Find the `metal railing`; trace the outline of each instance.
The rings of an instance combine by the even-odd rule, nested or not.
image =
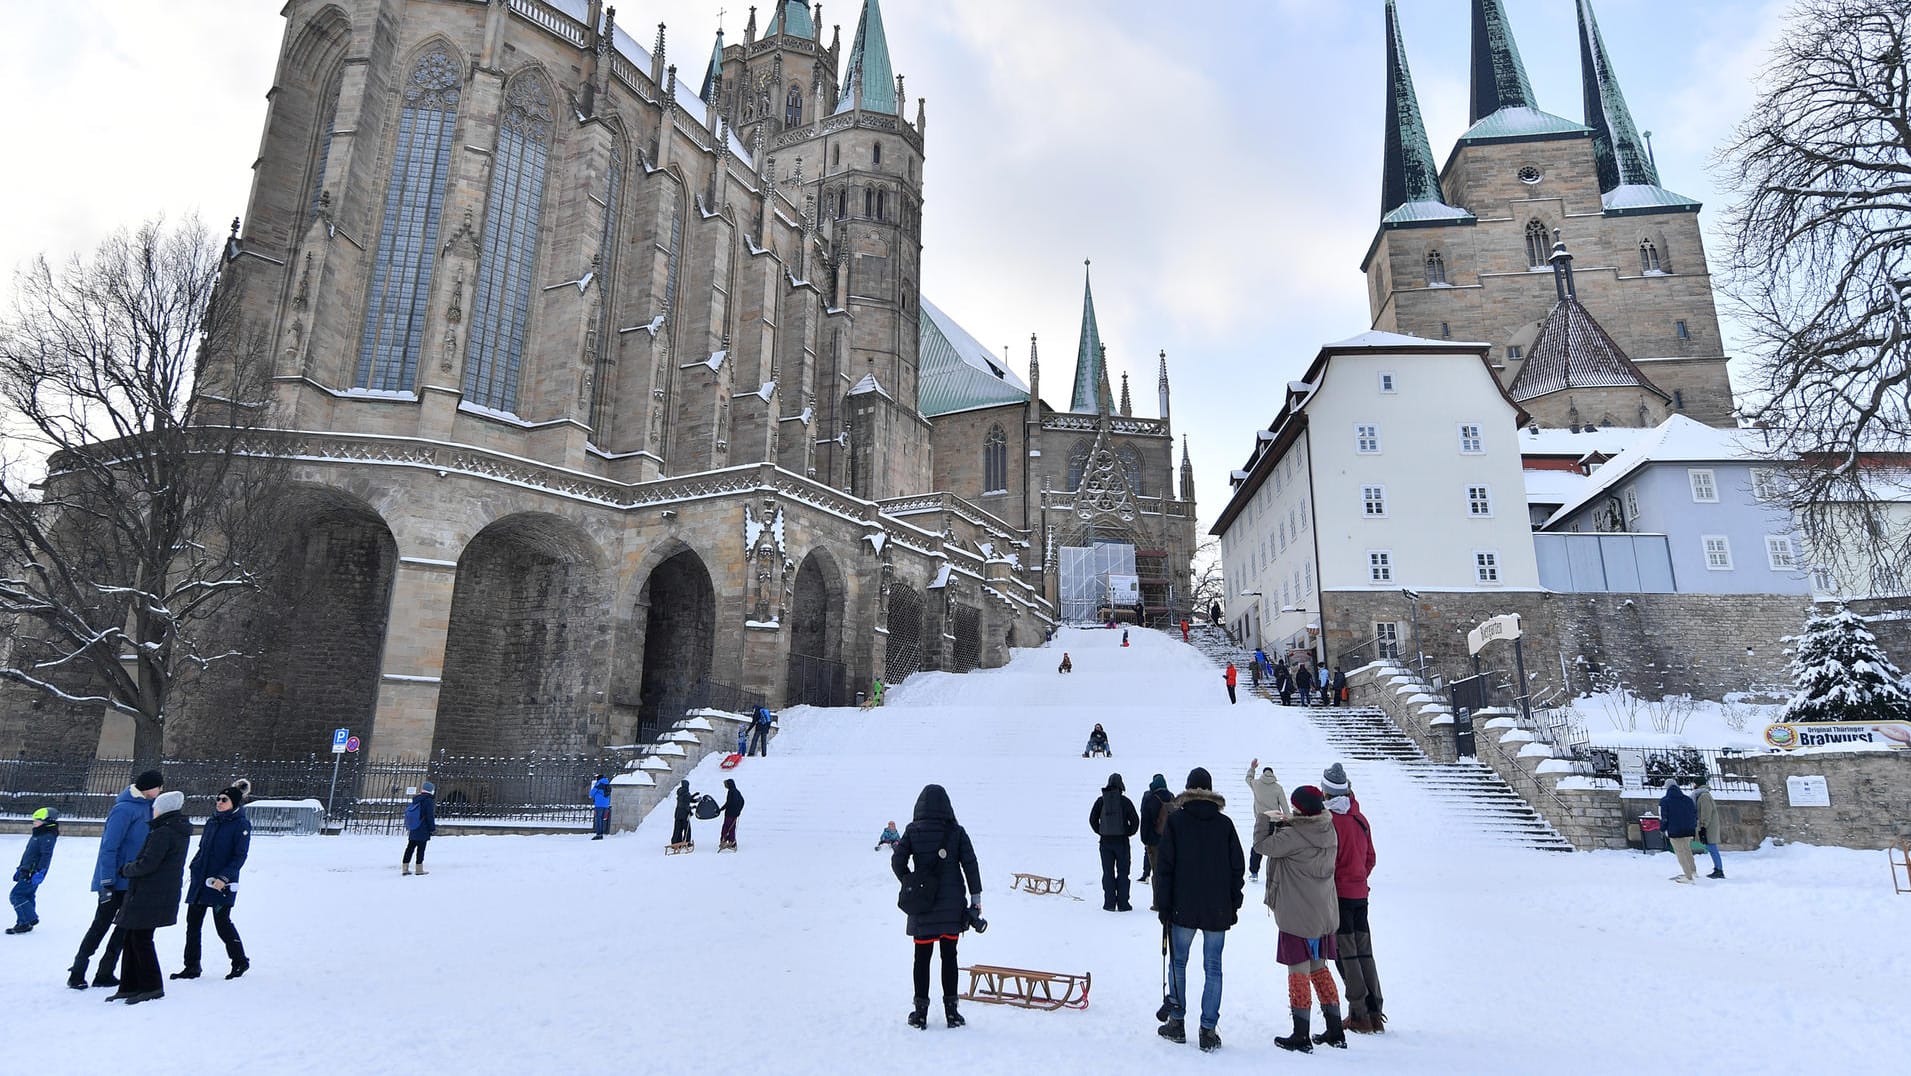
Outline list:
[[[129,759],[97,759],[60,761],[0,760],[0,816],[28,816],[41,807],[57,808],[65,819],[82,821],[103,821],[121,791],[128,787],[141,767]],[[333,756],[313,754],[301,759],[249,759],[239,758],[168,760],[157,764],[168,788],[186,793],[185,812],[198,818],[212,814],[216,795],[241,777],[250,781],[253,799],[325,799],[333,772]]]
[[[789,663],[789,675],[786,705],[804,704],[828,707],[848,706],[854,702],[846,664],[820,657],[792,654]]]
[[[1618,781],[1626,792],[1657,792],[1668,778],[1676,778],[1689,789],[1701,774],[1708,774],[1714,792],[1757,795],[1759,791],[1757,780],[1728,771],[1732,761],[1753,753],[1732,750],[1689,747],[1639,747],[1623,746],[1588,747],[1586,751],[1590,775]]]

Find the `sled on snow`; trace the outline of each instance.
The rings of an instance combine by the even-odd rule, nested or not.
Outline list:
[[[1039,895],[1059,894],[1063,892],[1065,879],[1047,877],[1029,873],[1013,873],[1012,890],[1020,890]]]
[[[1911,893],[1911,839],[1898,841],[1898,844],[1888,852],[1892,870],[1892,877],[1895,893]],[[1901,886],[1898,878],[1901,871],[1905,877]]]
[[[1081,1010],[1088,1007],[1091,975],[1046,972],[987,965],[977,965],[963,969],[970,977],[963,998],[970,1001],[1052,1011],[1064,1008]]]
[[[736,768],[744,758],[743,754],[739,753],[732,753],[725,756],[719,764],[721,769],[728,770]]]
[[[678,842],[667,845],[666,850],[666,855],[672,855],[688,853],[694,851],[694,842]]]

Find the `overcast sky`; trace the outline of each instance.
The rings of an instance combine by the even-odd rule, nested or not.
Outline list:
[[[1093,259],[1097,308],[1114,378],[1132,372],[1138,413],[1155,414],[1155,353],[1169,352],[1176,430],[1190,432],[1203,520],[1213,519],[1255,429],[1270,421],[1280,385],[1301,372],[1320,346],[1370,327],[1359,261],[1376,231],[1385,64],[1381,0],[963,0],[889,0],[883,7],[893,60],[912,96],[928,98],[923,288],[933,301],[1025,374],[1030,333],[1041,337],[1045,398],[1065,408],[1079,324],[1083,259]],[[283,26],[278,0],[0,0],[10,19],[0,50],[8,165],[0,166],[0,268],[89,249],[116,226],[196,212],[217,228],[244,212]],[[1595,0],[1612,58],[1639,125],[1651,132],[1664,185],[1703,202],[1715,268],[1723,213],[1710,158],[1752,104],[1754,78],[1778,29],[1784,0]],[[1467,124],[1468,0],[1398,0],[1408,52],[1438,161]],[[1578,49],[1571,0],[1505,0],[1542,109],[1580,120]],[[666,21],[672,62],[694,69],[706,60],[721,6],[729,33],[740,35],[747,4],[732,0],[623,0],[618,20],[644,42]],[[824,21],[852,39],[860,0],[825,2]]]

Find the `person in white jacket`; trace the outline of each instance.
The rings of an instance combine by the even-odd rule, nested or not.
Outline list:
[[[1288,797],[1271,767],[1261,768],[1257,757],[1251,761],[1246,774],[1246,780],[1253,797],[1255,817],[1259,818],[1271,811],[1284,819],[1288,813]],[[1259,851],[1251,851],[1249,859],[1249,881],[1258,881],[1259,868],[1263,857]]]

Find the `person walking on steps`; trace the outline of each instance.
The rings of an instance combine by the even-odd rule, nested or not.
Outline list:
[[[1362,812],[1342,765],[1337,762],[1323,772],[1322,790],[1336,837],[1335,884],[1339,923],[1335,938],[1336,952],[1335,963],[1344,985],[1346,1014],[1344,1029],[1360,1033],[1382,1033],[1385,1022],[1381,990],[1374,961],[1369,920],[1369,879],[1376,860],[1369,821]]]
[[[1164,775],[1155,773],[1143,797],[1139,812],[1140,834],[1143,847],[1143,869],[1139,878],[1140,883],[1149,883],[1152,872],[1159,840],[1168,805],[1173,797],[1167,788]]]
[[[1282,707],[1292,706],[1294,682],[1288,667],[1285,662],[1273,663],[1275,689],[1279,695]]]
[[[726,794],[722,804],[722,813],[723,821],[720,833],[719,851],[736,849],[736,827],[737,819],[744,807],[744,798],[736,786],[734,779],[725,779]]]
[[[1223,983],[1222,960],[1227,930],[1236,924],[1244,893],[1245,857],[1233,822],[1224,815],[1225,799],[1213,791],[1209,771],[1198,767],[1189,772],[1184,793],[1173,802],[1158,849],[1155,882],[1156,910],[1170,941],[1169,1000],[1158,1014],[1166,1018],[1157,1033],[1175,1043],[1186,1042],[1187,964],[1196,931],[1202,935],[1204,980],[1200,1014],[1199,1046],[1206,1053],[1222,1046],[1217,1030]]]
[[[1330,685],[1330,696],[1335,706],[1345,705],[1347,701],[1347,678],[1341,666],[1336,665],[1333,670]]]
[[[245,790],[233,785],[216,796],[214,813],[209,817],[202,832],[198,849],[191,862],[187,901],[186,938],[182,969],[172,975],[171,979],[195,979],[201,977],[201,941],[206,913],[211,910],[216,933],[226,948],[230,963],[229,980],[241,977],[251,967],[240,937],[230,918],[241,871],[248,855],[251,826],[244,808]]]
[[[1191,622],[1185,617],[1180,622],[1180,627],[1183,638],[1184,644],[1190,643]]]
[[[1265,901],[1274,913],[1278,931],[1276,960],[1287,968],[1288,991],[1293,1030],[1289,1036],[1275,1038],[1276,1045],[1287,1051],[1310,1052],[1316,1043],[1343,1048],[1346,1044],[1336,984],[1325,963],[1335,957],[1338,914],[1334,879],[1338,837],[1326,813],[1322,791],[1310,785],[1296,789],[1290,800],[1294,813],[1282,821],[1264,813],[1255,819],[1255,845],[1269,861]],[[1325,1033],[1317,1039],[1310,1036],[1309,1006],[1317,995],[1325,1023]]]
[[[1304,663],[1300,663],[1294,670],[1294,676],[1300,699],[1300,706],[1305,707],[1310,706],[1313,692],[1314,676],[1311,667]]]
[[[1697,816],[1696,839],[1703,845],[1711,860],[1714,869],[1706,876],[1711,879],[1725,879],[1719,848],[1720,831],[1717,806],[1709,785],[1710,773],[1702,770],[1697,777],[1697,789],[1694,797]]]
[[[435,834],[436,825],[435,810],[435,783],[425,780],[406,808],[405,821],[408,837],[401,863],[401,874],[423,876],[428,873],[425,867],[425,855],[428,842]],[[414,852],[416,856],[416,870],[412,865]]]
[[[1113,773],[1092,806],[1089,817],[1090,829],[1098,834],[1105,911],[1130,911],[1130,887],[1131,847],[1128,840],[1140,830],[1139,816],[1134,805],[1125,794],[1123,779],[1119,773]]]
[[[1676,854],[1681,873],[1671,877],[1671,881],[1683,884],[1691,884],[1696,880],[1697,872],[1692,846],[1697,834],[1698,820],[1697,804],[1686,795],[1676,779],[1667,779],[1664,784],[1664,792],[1660,801],[1661,824],[1666,841]]]
[[[682,780],[677,791],[673,815],[673,827],[670,843],[673,847],[693,844],[690,821],[695,802],[687,780]]]
[[[130,883],[116,922],[123,934],[121,986],[106,1001],[124,1000],[131,1005],[164,997],[164,981],[155,946],[155,930],[176,924],[192,827],[183,812],[184,792],[172,791],[160,794],[152,803],[152,817],[142,849],[135,860],[122,866],[119,871]]]
[[[1223,676],[1227,692],[1231,705],[1236,703],[1236,689],[1238,677],[1235,665],[1231,661],[1226,664]]]
[[[771,711],[765,706],[757,706],[754,711],[750,742],[749,755],[767,757],[767,743],[774,717]]]
[[[121,981],[113,974],[123,948],[123,934],[116,929],[107,937],[121,908],[130,883],[119,869],[134,860],[142,849],[152,820],[152,802],[163,793],[163,777],[157,769],[142,772],[117,798],[103,826],[91,887],[99,896],[94,915],[69,972],[68,987],[85,990],[87,964],[103,939],[107,939],[92,985],[96,987],[119,986]]]
[[[913,942],[913,1008],[906,1022],[915,1029],[926,1029],[929,1000],[929,964],[934,949],[941,949],[940,980],[947,1026],[954,1029],[967,1023],[958,1010],[958,971],[957,946],[960,935],[974,923],[979,931],[987,925],[980,919],[982,878],[970,838],[957,820],[945,788],[931,783],[920,792],[910,823],[892,854],[892,871],[904,887],[898,903],[906,913],[906,930]]]
[[[1259,767],[1259,759],[1251,760],[1245,779],[1253,797],[1254,815],[1257,819],[1270,812],[1283,819],[1287,816],[1288,796],[1271,767]],[[1248,864],[1248,879],[1250,883],[1258,882],[1262,855],[1257,849],[1250,849]]]
[[[46,877],[59,833],[57,808],[40,808],[32,814],[31,832],[19,864],[13,876],[14,885],[10,893],[10,903],[17,921],[4,932],[9,935],[29,933],[39,922],[36,900],[37,890]]]
[[[1315,670],[1316,684],[1321,706],[1334,706],[1331,690],[1332,676],[1328,667],[1324,663],[1317,666]]]
[[[593,805],[593,840],[602,840],[609,831],[611,816],[611,784],[607,774],[596,774],[590,789],[590,793]]]

